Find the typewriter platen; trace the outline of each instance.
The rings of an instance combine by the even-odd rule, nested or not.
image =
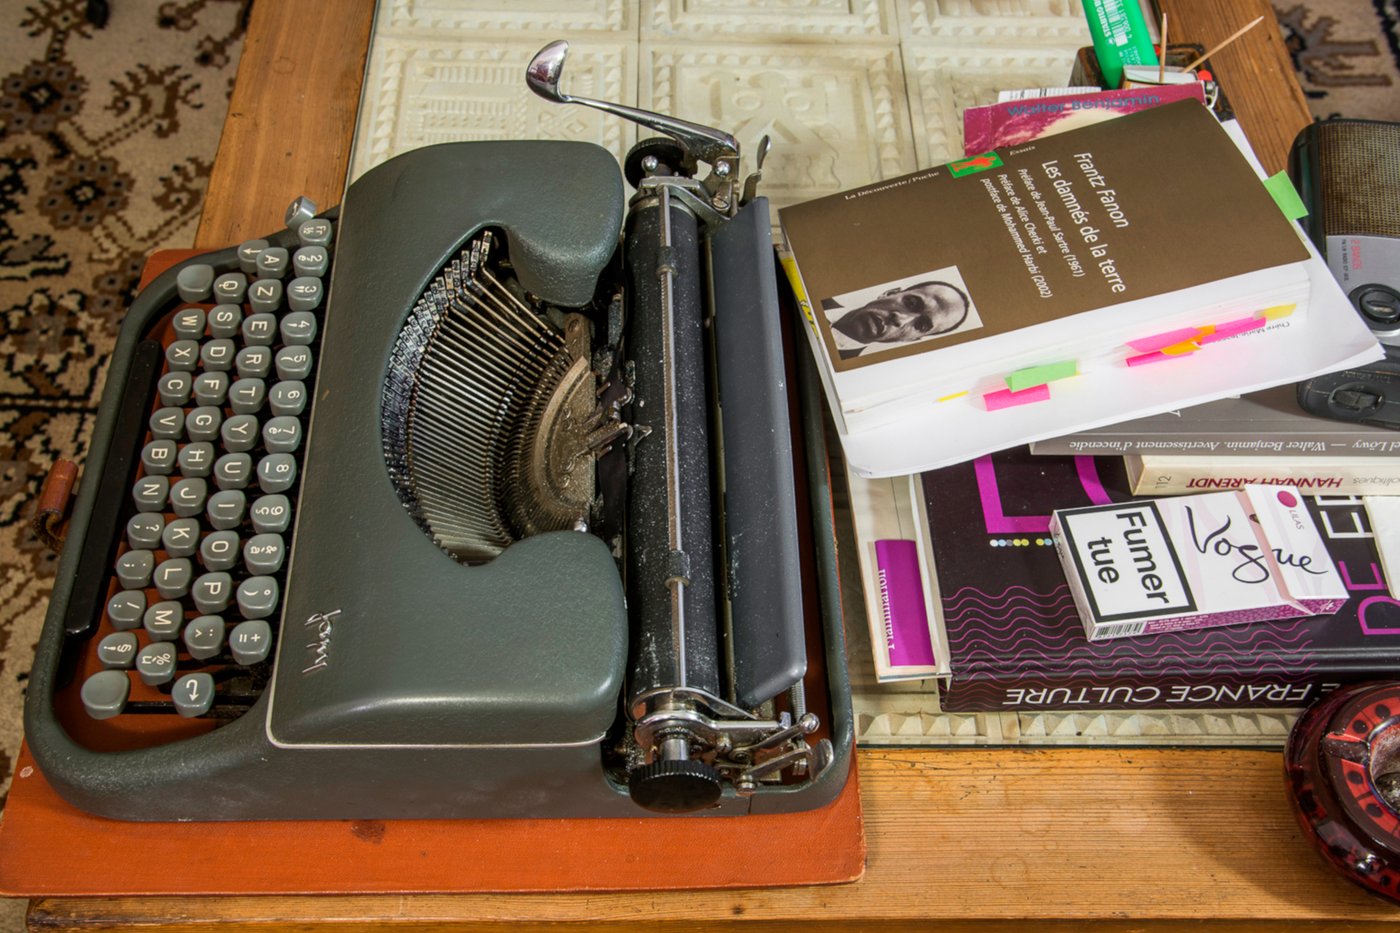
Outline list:
[[[301,202],[290,208],[288,231],[171,268],[137,298],[119,338],[26,702],[27,738],[46,777],[69,802],[102,815],[135,820],[570,816],[801,811],[829,803],[845,783],[853,742],[818,418],[794,403],[806,430],[793,434],[766,200],[754,196],[757,173],[741,180],[738,143],[717,130],[558,91],[566,44],[551,43],[531,62],[526,81],[542,98],[602,109],[666,134],[635,146],[625,165],[630,202],[610,154],[586,143],[530,142],[445,143],[381,164],[350,186],[339,211],[311,218]]]

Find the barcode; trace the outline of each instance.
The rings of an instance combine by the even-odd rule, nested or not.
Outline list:
[[[1095,640],[1135,636],[1141,634],[1145,630],[1146,622],[1126,622],[1115,624],[1101,625],[1096,628]]]

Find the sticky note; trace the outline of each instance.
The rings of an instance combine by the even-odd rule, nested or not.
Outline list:
[[[1296,305],[1291,304],[1271,307],[1258,312],[1258,316],[1268,320],[1275,320],[1290,316],[1296,310]]]
[[[1261,317],[1252,317],[1229,322],[1218,326],[1216,332],[1202,338],[1201,343],[1206,344],[1225,339],[1236,335],[1263,328],[1268,325],[1268,320]]]
[[[1026,404],[1048,400],[1050,396],[1049,385],[1041,384],[1018,392],[1009,389],[999,390],[983,395],[983,401],[988,411],[994,411]]]
[[[1202,329],[1194,327],[1188,327],[1126,342],[1129,347],[1143,353],[1159,350],[1169,346],[1194,339]]]
[[[1281,171],[1265,181],[1264,186],[1285,216],[1291,221],[1295,221],[1302,217],[1307,216],[1309,211],[1294,187],[1286,172]]]
[[[937,402],[943,402],[948,401],[966,396],[970,394],[967,390],[942,396],[936,399]]]
[[[1029,388],[1072,376],[1078,373],[1076,360],[1070,360],[1024,368],[1008,375],[1005,380],[1010,392],[1019,392]]]

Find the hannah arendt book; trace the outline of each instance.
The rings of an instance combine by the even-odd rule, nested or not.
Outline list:
[[[938,611],[953,674],[941,702],[950,711],[1034,709],[1215,708],[1291,708],[1306,705],[1337,685],[1393,675],[1400,662],[1400,605],[1382,571],[1370,520],[1359,497],[1304,497],[1304,503],[1343,584],[1346,600],[1334,614],[1091,642],[1087,637],[1049,531],[1052,512],[1059,508],[1120,504],[1132,501],[1119,457],[1033,457],[1024,447],[922,474],[923,505],[939,588]]]

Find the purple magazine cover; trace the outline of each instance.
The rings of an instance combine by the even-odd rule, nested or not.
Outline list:
[[[941,699],[945,710],[962,712],[1027,709],[1222,708],[1284,708],[1304,706],[1339,685],[1400,673],[1400,603],[1387,590],[1362,500],[1357,497],[1307,497],[1308,505],[1351,597],[1338,613],[1259,625],[1228,626],[1091,643],[1086,638],[1047,527],[1052,509],[1132,500],[1120,458],[1033,456],[1023,447],[922,475],[952,670],[951,684]]]

